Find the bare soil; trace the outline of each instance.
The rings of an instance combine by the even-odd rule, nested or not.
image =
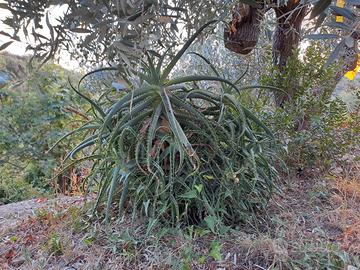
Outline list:
[[[22,222],[30,218],[35,216],[40,209],[44,210],[48,210],[53,209],[57,206],[63,207],[71,205],[81,205],[84,198],[80,197],[59,196],[55,199],[50,200],[46,198],[40,198],[14,203],[4,205],[0,205],[0,235],[6,233],[6,231],[11,230],[15,228]]]

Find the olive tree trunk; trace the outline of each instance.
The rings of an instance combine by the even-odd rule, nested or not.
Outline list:
[[[272,55],[274,65],[278,67],[279,72],[282,72],[288,61],[294,54],[300,43],[300,34],[303,21],[307,11],[307,6],[302,4],[299,0],[288,0],[287,4],[282,6],[265,6],[263,3],[256,6],[251,6],[246,4],[240,3],[235,6],[232,13],[232,20],[224,30],[224,39],[225,47],[232,51],[241,54],[247,54],[251,52],[256,45],[259,39],[261,22],[267,9],[273,8],[276,15],[276,26],[273,34]],[[339,56],[340,65],[333,81],[328,83],[335,87],[339,81],[347,71],[352,70],[356,67],[357,61],[357,54],[354,48],[350,48],[344,43]],[[287,89],[287,93],[275,92],[275,102],[277,106],[281,106],[287,101],[291,100],[297,92],[298,86],[298,82],[295,80],[289,84],[292,85]],[[321,89],[314,89],[314,92],[321,92]],[[356,43],[359,37],[353,36]]]

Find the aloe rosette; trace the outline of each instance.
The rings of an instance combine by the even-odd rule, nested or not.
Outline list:
[[[277,174],[270,163],[272,135],[265,125],[238,101],[242,91],[250,87],[238,87],[239,80],[233,83],[221,76],[206,58],[198,54],[202,58],[212,67],[214,75],[192,75],[179,77],[169,76],[181,57],[203,29],[213,22],[209,22],[198,30],[185,44],[177,54],[165,65],[165,55],[156,57],[148,54],[139,73],[140,86],[129,87],[128,92],[116,100],[110,99],[106,102],[92,100],[80,91],[80,83],[75,91],[89,102],[92,108],[90,121],[64,137],[79,132],[85,132],[86,138],[68,154],[68,166],[87,160],[93,160],[92,170],[86,181],[87,188],[97,187],[97,199],[94,210],[97,214],[101,208],[107,221],[113,211],[122,216],[126,212],[132,213],[133,218],[143,215],[149,218],[149,224],[153,224],[157,221],[166,222],[173,225],[183,223],[201,223],[204,217],[211,216],[230,224],[246,219],[266,204],[274,189],[273,177]],[[197,81],[209,81],[218,82],[220,90],[216,92],[198,87]]]

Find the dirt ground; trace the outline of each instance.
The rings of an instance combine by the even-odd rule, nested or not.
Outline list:
[[[34,217],[39,209],[45,209],[50,210],[56,208],[57,206],[64,207],[67,205],[81,205],[84,198],[78,197],[60,196],[55,199],[50,200],[46,198],[41,198],[23,201],[22,202],[12,203],[4,205],[0,205],[0,235],[4,234],[6,231],[11,230],[15,228],[22,222],[31,217]]]

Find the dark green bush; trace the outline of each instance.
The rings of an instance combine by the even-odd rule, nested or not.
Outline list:
[[[282,107],[277,108],[269,106],[269,99],[265,97],[256,103],[255,108],[261,108],[263,120],[271,125],[277,136],[286,147],[287,151],[284,157],[290,167],[297,169],[311,168],[315,167],[321,170],[326,170],[338,159],[359,143],[359,112],[350,112],[345,103],[340,99],[332,96],[335,87],[334,74],[336,67],[324,68],[327,57],[326,48],[317,43],[313,43],[307,49],[302,60],[294,56],[281,74],[270,65],[261,79],[262,84],[271,85],[281,88],[288,92],[295,91],[293,98]]]

